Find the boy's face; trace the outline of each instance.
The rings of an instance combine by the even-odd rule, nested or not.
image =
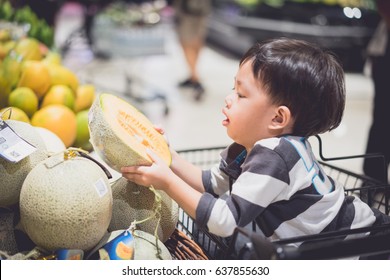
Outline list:
[[[228,136],[236,142],[242,145],[249,151],[256,142],[262,139],[272,137],[272,131],[269,129],[276,112],[278,106],[272,104],[269,97],[265,92],[260,83],[254,76],[252,72],[252,61],[247,61],[239,68],[235,79],[235,83],[233,93],[229,94],[225,99],[226,105],[221,112],[227,117],[222,123],[227,129]]]

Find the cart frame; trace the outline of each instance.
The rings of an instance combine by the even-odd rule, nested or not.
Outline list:
[[[203,228],[199,228],[191,217],[180,208],[177,228],[182,231],[202,248],[210,259],[315,259],[365,258],[371,259],[386,258],[390,257],[390,224],[354,229],[336,231],[274,241],[270,241],[253,229],[237,227],[232,237],[227,239],[216,236]],[[390,186],[387,182],[387,169],[383,154],[368,154],[338,157],[329,158],[324,156],[322,152],[323,146],[320,136],[315,136],[319,142],[319,149],[320,163],[328,174],[345,185],[345,194],[357,196],[371,207],[389,215],[390,209]],[[355,158],[376,158],[384,162],[384,182],[329,164],[328,162]],[[177,151],[180,155],[194,164],[202,168],[208,168],[219,162],[219,153],[227,147],[218,146],[216,147],[189,149]],[[243,238],[247,240],[244,247],[239,250],[235,247],[238,238]],[[358,236],[352,238],[344,238],[355,234]],[[299,247],[291,244],[302,243]]]

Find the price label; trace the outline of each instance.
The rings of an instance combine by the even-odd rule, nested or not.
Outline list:
[[[32,145],[18,135],[3,121],[0,120],[0,155],[7,160],[15,163],[20,161],[31,154],[36,151],[36,147]]]

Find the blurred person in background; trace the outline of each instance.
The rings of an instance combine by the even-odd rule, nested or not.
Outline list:
[[[376,0],[378,12],[382,18],[373,37],[368,46],[367,52],[371,63],[371,74],[374,85],[374,96],[372,122],[368,137],[366,149],[366,153],[379,153],[385,156],[385,165],[383,168],[383,163],[377,159],[371,158],[365,159],[363,166],[364,174],[384,182],[387,178],[387,173],[390,157],[390,147],[389,122],[388,113],[390,102],[390,47],[389,43],[390,21],[390,0]]]
[[[211,0],[175,0],[173,4],[176,12],[176,28],[179,41],[183,50],[184,54],[189,70],[189,77],[178,85],[184,88],[190,88],[194,90],[196,100],[200,100],[205,91],[203,86],[200,81],[200,77],[197,70],[197,66],[200,53],[204,45],[208,27],[208,17],[211,10]]]

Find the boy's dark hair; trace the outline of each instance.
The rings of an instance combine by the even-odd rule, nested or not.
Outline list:
[[[240,65],[249,60],[252,61],[253,75],[258,78],[274,104],[287,106],[290,110],[294,121],[293,135],[303,136],[307,137],[329,131],[337,127],[341,123],[345,105],[345,95],[344,72],[340,64],[332,54],[310,43],[300,40],[284,38],[279,38],[258,43],[248,50],[241,60]]]

